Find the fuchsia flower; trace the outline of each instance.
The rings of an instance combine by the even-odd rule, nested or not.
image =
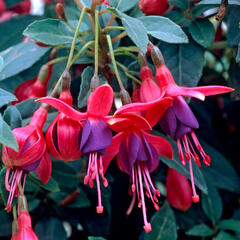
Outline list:
[[[162,15],[167,11],[169,7],[168,0],[140,0],[138,4],[141,11],[147,15]]]
[[[36,170],[39,177],[44,184],[48,183],[51,173],[51,160],[49,155],[46,150],[46,144],[42,133],[42,129],[47,117],[47,110],[41,107],[34,113],[31,122],[27,126],[19,128],[14,129],[13,133],[16,138],[19,148],[19,153],[10,148],[3,145],[2,152],[2,159],[3,163],[7,168],[5,180],[5,187],[9,192],[9,196],[6,208],[7,211],[11,211],[11,204],[14,196],[18,194],[18,183],[20,183],[23,175],[24,176],[23,187],[24,187],[27,174],[30,171]]]
[[[87,112],[83,113],[79,112],[75,110],[67,104],[60,100],[54,98],[48,97],[37,100],[39,102],[43,102],[48,104],[56,108],[61,112],[65,114],[75,120],[80,121],[84,121],[82,130],[80,134],[80,139],[79,144],[81,153],[89,156],[89,162],[88,167],[87,174],[84,179],[84,184],[89,184],[90,188],[94,186],[94,182],[95,178],[97,183],[98,197],[98,201],[97,212],[102,214],[103,210],[101,195],[100,185],[99,174],[103,180],[103,184],[106,188],[108,185],[108,180],[104,177],[103,168],[102,155],[104,155],[107,147],[111,144],[112,140],[112,135],[111,131],[106,122],[108,121],[109,117],[107,116],[112,106],[113,100],[113,92],[112,88],[108,85],[101,85],[91,94],[88,100],[87,108]]]
[[[187,178],[182,175],[177,171],[171,168],[168,168],[168,170],[166,182],[166,186],[167,200],[171,206],[177,209],[184,211],[188,210],[191,207],[192,203],[192,198],[191,187],[189,182]]]
[[[60,111],[54,120],[48,128],[46,132],[46,141],[48,150],[51,155],[55,158],[60,160],[69,161],[77,160],[81,155],[79,148],[79,138],[82,127],[81,122],[74,120],[70,117],[61,112]],[[69,90],[66,90],[61,92],[59,99],[64,102],[70,106],[72,106],[72,98],[71,94]]]
[[[138,200],[138,206],[142,208],[144,224],[144,229],[147,233],[151,231],[151,224],[147,221],[144,191],[145,186],[146,195],[151,199],[156,210],[160,209],[157,204],[160,193],[154,186],[150,177],[150,173],[156,169],[160,161],[158,155],[159,154],[171,159],[173,158],[173,152],[171,146],[167,140],[161,137],[152,135],[146,132],[151,130],[151,127],[146,119],[134,113],[124,113],[122,114],[113,115],[115,117],[109,120],[109,125],[114,131],[119,132],[115,137],[114,135],[112,144],[106,149],[106,153],[103,158],[104,167],[105,171],[112,158],[117,155],[119,168],[123,171],[130,175],[131,186],[130,191],[132,194],[132,202],[126,214],[130,214],[136,200],[136,195]],[[159,101],[159,107],[161,104],[161,114],[163,114],[172,102],[171,98],[166,98]],[[139,104],[137,108],[142,108]]]

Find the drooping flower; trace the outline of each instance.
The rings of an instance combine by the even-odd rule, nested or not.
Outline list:
[[[27,207],[27,201],[25,197],[25,196],[20,195],[18,199],[19,214],[18,219],[18,230],[17,239],[20,240],[38,240],[38,238],[34,232],[32,228],[31,218],[28,212]]]
[[[130,215],[137,197],[138,201],[138,207],[142,207],[144,225],[144,229],[147,233],[151,231],[151,224],[147,221],[144,190],[147,197],[150,198],[156,210],[160,209],[157,204],[160,193],[154,186],[150,176],[150,173],[156,169],[160,161],[158,154],[162,155],[168,158],[172,159],[173,153],[171,146],[167,140],[161,137],[152,135],[146,132],[151,130],[151,127],[147,121],[142,117],[133,113],[124,113],[115,115],[114,118],[110,119],[108,123],[113,130],[120,133],[113,137],[113,142],[106,150],[106,155],[103,156],[104,169],[106,170],[113,157],[117,155],[118,165],[120,169],[130,175],[130,191],[132,195],[132,201],[126,215]],[[162,101],[162,108],[165,109],[171,104],[171,98],[166,101]]]
[[[70,161],[77,160],[81,155],[79,148],[79,139],[82,126],[80,122],[75,120],[61,112],[60,111],[52,123],[51,123],[46,132],[46,139],[47,147],[49,152],[54,158],[65,161]],[[59,99],[64,102],[70,106],[72,106],[72,97],[70,92],[68,89],[64,89],[61,93]]]
[[[98,194],[98,205],[96,209],[98,213],[102,213],[103,209],[101,197],[100,182],[100,177],[102,178],[103,184],[106,188],[108,185],[108,180],[104,177],[102,157],[105,153],[107,147],[111,144],[112,140],[112,135],[111,131],[106,122],[109,119],[108,114],[112,106],[113,98],[113,92],[112,88],[108,85],[100,85],[89,97],[87,107],[87,112],[83,113],[79,112],[75,110],[67,104],[60,100],[48,97],[37,100],[39,102],[43,102],[48,104],[56,108],[61,112],[75,120],[80,121],[84,121],[82,130],[80,134],[80,150],[82,154],[89,156],[89,162],[88,167],[87,174],[84,179],[84,184],[89,184],[90,188],[94,186],[94,180],[96,179]]]
[[[166,188],[167,200],[171,206],[177,209],[184,211],[188,210],[191,207],[192,203],[192,198],[191,187],[189,182],[187,178],[174,169],[168,167],[168,171],[166,181]]]
[[[169,7],[168,0],[140,0],[138,4],[141,11],[147,15],[162,15],[167,11]]]
[[[33,78],[23,82],[23,83],[18,86],[14,92],[14,94],[18,99],[19,100],[12,103],[13,105],[30,98],[41,97],[46,96],[47,94],[47,86],[48,82],[51,77],[52,73],[52,65],[43,65],[39,72],[38,76],[35,78]]]
[[[23,176],[23,185],[24,187],[27,174],[30,171],[36,170],[39,177],[44,184],[48,182],[51,174],[51,160],[49,155],[46,150],[46,144],[42,133],[42,129],[47,117],[47,109],[40,107],[34,114],[31,121],[27,126],[14,129],[13,133],[16,138],[19,147],[19,151],[17,152],[7,146],[3,146],[2,151],[2,159],[3,163],[7,168],[5,179],[5,187],[9,192],[9,196],[6,208],[7,211],[11,211],[11,204],[14,196],[18,194],[18,186]]]

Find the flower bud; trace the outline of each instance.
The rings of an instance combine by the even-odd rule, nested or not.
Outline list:
[[[167,199],[170,205],[175,208],[184,211],[188,210],[191,207],[192,203],[192,196],[191,187],[189,182],[186,177],[185,177],[175,170],[169,167],[168,171],[166,183]]]
[[[58,18],[64,20],[62,21],[67,21],[66,14],[65,15],[64,5],[61,3],[57,3],[56,6],[56,10],[57,16]]]
[[[123,89],[121,89],[120,92],[120,96],[122,103],[122,105],[130,104],[132,102],[131,99],[131,98],[127,90]]]
[[[91,79],[90,86],[91,92],[94,92],[96,88],[100,86],[100,80],[97,74],[96,76],[94,73],[94,75]]]
[[[155,66],[155,67],[159,67],[160,66],[165,65],[164,59],[162,54],[160,50],[157,46],[153,46],[151,49],[151,57],[153,62]]]
[[[168,0],[142,0],[138,3],[141,11],[147,15],[162,15],[167,11],[169,7]]]

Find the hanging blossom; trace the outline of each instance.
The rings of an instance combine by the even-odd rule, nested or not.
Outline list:
[[[14,129],[13,133],[17,141],[19,147],[19,151],[17,152],[7,146],[3,146],[2,151],[2,159],[3,163],[7,168],[5,179],[5,187],[9,192],[9,196],[6,208],[7,211],[11,211],[11,204],[13,200],[13,197],[18,195],[18,186],[23,176],[23,190],[25,183],[27,174],[31,171],[36,170],[39,177],[44,184],[46,184],[50,178],[52,167],[50,156],[46,150],[46,144],[42,133],[42,129],[47,117],[47,110],[41,106],[34,114],[31,121],[27,126]]]
[[[218,86],[188,87],[182,87],[177,85],[174,80],[171,73],[164,63],[164,61],[159,49],[154,46],[151,51],[152,58],[156,69],[156,79],[159,85],[155,84],[155,95],[148,94],[150,85],[146,83],[142,91],[140,88],[140,95],[145,96],[145,102],[150,104],[155,102],[163,97],[173,97],[173,103],[162,116],[158,112],[159,107],[153,103],[153,107],[144,113],[144,118],[148,115],[154,115],[151,121],[152,126],[158,122],[159,122],[164,132],[172,137],[177,142],[179,154],[179,158],[184,166],[188,160],[193,194],[192,199],[195,203],[199,201],[199,197],[196,192],[192,167],[192,159],[201,167],[200,156],[203,160],[203,163],[208,166],[210,165],[210,157],[205,153],[194,132],[199,126],[198,122],[190,108],[182,96],[198,98],[200,100],[204,100],[206,96],[225,93],[233,91],[235,89],[223,86]],[[144,65],[144,71],[149,72],[141,75],[143,82],[147,80],[143,78],[146,78],[150,81],[154,81],[150,73],[151,69]],[[120,112],[125,112],[134,111],[135,105],[137,104],[132,104],[121,109]],[[150,77],[153,80],[149,80]],[[150,90],[153,90],[152,86]]]
[[[106,170],[111,160],[117,155],[118,165],[120,169],[130,175],[130,191],[132,195],[132,201],[126,215],[129,215],[131,212],[137,197],[138,201],[138,207],[142,209],[144,225],[144,229],[147,233],[151,231],[151,225],[147,219],[145,200],[144,191],[145,191],[147,197],[150,198],[156,210],[158,210],[158,197],[160,196],[160,192],[155,188],[150,176],[150,173],[156,169],[160,161],[158,155],[159,154],[171,159],[173,158],[173,152],[171,146],[167,140],[161,137],[152,135],[147,132],[151,130],[151,126],[146,119],[134,113],[125,113],[121,114],[115,114],[113,118],[108,121],[109,126],[119,134],[113,137],[113,143],[106,149],[106,153],[103,157],[104,169]],[[172,102],[172,98],[165,98],[157,101],[160,109],[159,114],[163,114]],[[139,103],[135,110],[142,110],[143,106]],[[146,111],[151,105],[147,104],[143,104]]]
[[[95,179],[97,184],[98,198],[98,205],[96,209],[98,213],[102,213],[103,211],[100,186],[100,177],[102,178],[103,184],[106,188],[108,185],[108,180],[104,177],[103,168],[103,162],[102,157],[105,153],[106,149],[112,142],[112,135],[111,131],[106,122],[110,118],[107,116],[111,109],[113,101],[113,92],[112,88],[108,85],[100,85],[89,97],[87,107],[87,112],[83,113],[75,110],[70,106],[62,101],[51,97],[42,98],[36,101],[46,103],[56,108],[61,112],[73,119],[79,121],[83,121],[83,127],[80,134],[79,148],[82,154],[87,155],[89,159],[87,174],[84,179],[84,184],[89,184],[90,188],[94,187],[94,181]]]

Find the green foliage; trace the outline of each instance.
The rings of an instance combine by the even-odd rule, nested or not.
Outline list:
[[[120,11],[125,12],[129,10],[135,6],[139,1],[140,0],[131,0],[133,1],[125,0],[120,0],[122,1],[116,0],[109,0],[109,3],[111,7],[118,8]]]
[[[226,230],[230,230],[238,232],[240,231],[240,222],[239,220],[231,219],[226,219],[228,220],[223,220],[218,223],[217,228],[219,229]]]
[[[185,10],[189,8],[189,1],[187,0],[169,0],[169,3],[175,5],[180,8],[180,9]]]
[[[4,1],[5,3],[7,8],[13,7],[14,6],[21,2],[23,0],[6,0]]]
[[[208,227],[208,226],[204,224],[199,224],[201,225],[197,225],[190,229],[187,233],[189,235],[194,236],[198,236],[205,237],[213,235],[213,230]]]
[[[3,117],[4,119],[10,127],[12,129],[19,127],[21,127],[22,118],[20,113],[16,107],[14,106],[8,106],[6,110],[5,109]]]
[[[213,4],[220,4],[221,2],[221,0],[202,0],[199,4],[199,5],[208,4],[206,5]],[[237,0],[229,0],[228,3],[228,4],[233,5],[240,5],[240,2]]]
[[[144,240],[176,240],[177,238],[176,223],[173,211],[172,211],[167,202],[165,202],[163,206],[154,214],[151,220],[152,230],[150,233],[145,233]]]

